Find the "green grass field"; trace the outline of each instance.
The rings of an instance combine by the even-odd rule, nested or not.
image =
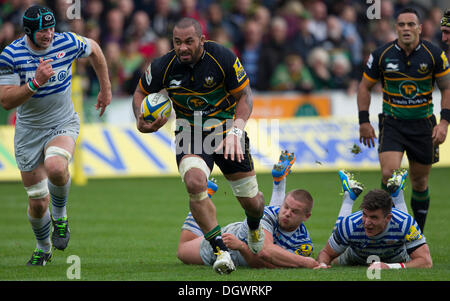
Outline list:
[[[183,184],[177,176],[163,178],[90,180],[86,186],[72,186],[68,207],[68,211],[71,230],[71,240],[69,246],[64,252],[56,250],[52,262],[45,267],[32,268],[25,266],[35,246],[34,237],[26,215],[27,204],[25,191],[20,183],[0,183],[0,280],[12,280],[67,281],[67,269],[72,265],[66,261],[70,255],[78,255],[81,265],[81,281],[279,281],[380,281],[367,279],[365,267],[356,268],[342,267],[325,270],[285,269],[278,270],[239,268],[232,275],[216,275],[210,266],[183,265],[176,257],[180,228],[188,211],[188,202]],[[427,281],[433,280],[450,281],[450,239],[448,234],[450,227],[450,202],[449,168],[434,168],[430,177],[431,204],[425,231],[434,264],[432,269],[415,269],[382,271],[380,280]],[[327,241],[339,210],[341,199],[337,172],[305,173],[295,172],[288,177],[287,190],[301,187],[310,191],[315,201],[312,218],[306,224],[315,245],[314,258]],[[233,196],[226,180],[222,177],[217,177],[219,188],[213,199],[217,207],[218,219],[221,225],[244,219],[244,213]],[[379,188],[379,171],[357,172],[357,178],[369,188]],[[258,180],[268,205],[272,187],[272,179],[270,174],[259,174]],[[409,207],[410,187],[407,183],[405,195]],[[357,200],[354,210],[360,205]]]

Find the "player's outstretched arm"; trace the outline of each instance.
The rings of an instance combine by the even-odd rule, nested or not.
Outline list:
[[[247,263],[251,268],[273,268],[276,267],[264,261],[251,251],[247,244],[240,240],[234,235],[230,233],[222,233],[222,237],[225,244],[229,249],[239,251]]]
[[[388,263],[378,262],[372,263],[369,267],[369,269],[377,269],[375,268],[384,269],[390,269],[413,268],[432,268],[432,261],[428,245],[424,244],[413,251],[410,255],[411,260],[405,263],[394,263],[386,264]]]
[[[256,254],[265,261],[275,266],[280,267],[303,268],[314,268],[318,267],[318,263],[314,258],[308,257],[303,256],[292,253],[281,247],[273,243],[272,233],[265,230],[265,241],[263,249]]]
[[[320,251],[317,258],[318,264],[319,264],[317,268],[330,268],[331,266],[332,261],[340,255],[332,249],[328,242],[327,242],[326,246]]]
[[[429,248],[427,244],[424,244],[418,248],[411,253],[410,256],[411,260],[405,263],[405,267],[410,268],[432,268],[433,262],[432,264],[432,259],[430,253]]]
[[[107,64],[105,57],[99,45],[93,40],[89,39],[90,44],[93,52],[89,56],[89,60],[96,74],[99,81],[100,86],[100,90],[97,99],[96,110],[100,109],[99,116],[102,116],[107,106],[110,104],[112,96],[111,88],[111,84],[108,71]]]

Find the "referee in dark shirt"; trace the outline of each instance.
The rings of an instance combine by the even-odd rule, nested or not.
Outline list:
[[[450,120],[450,71],[448,61],[443,51],[429,42],[420,39],[422,27],[418,14],[414,9],[406,8],[398,14],[396,21],[396,30],[398,39],[383,46],[373,52],[369,58],[359,88],[357,98],[360,128],[360,141],[370,147],[375,146],[375,132],[369,121],[370,93],[371,89],[379,80],[382,84],[383,90],[383,111],[379,117],[379,139],[378,148],[382,177],[382,187],[387,190],[387,180],[391,177],[394,170],[399,169],[405,151],[409,162],[409,174],[412,186],[411,206],[416,220],[423,231],[430,200],[430,195],[428,187],[428,177],[432,164],[439,160],[438,146],[445,141]],[[441,111],[440,122],[437,124],[433,111],[432,93],[435,82],[441,91]]]

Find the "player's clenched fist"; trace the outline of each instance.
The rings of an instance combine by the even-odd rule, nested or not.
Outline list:
[[[53,59],[48,59],[44,61],[41,56],[40,60],[40,64],[36,70],[35,77],[35,79],[39,85],[40,86],[44,85],[50,78],[50,77],[54,75],[54,72],[52,67],[50,63],[51,61],[52,63]]]

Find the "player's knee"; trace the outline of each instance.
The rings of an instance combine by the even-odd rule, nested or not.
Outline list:
[[[48,175],[50,180],[53,184],[63,186],[67,181],[69,176],[68,169],[68,165],[72,157],[70,153],[66,150],[60,147],[50,146],[45,153],[45,159],[44,164]]]
[[[68,174],[68,169],[67,165],[62,163],[57,160],[46,160],[45,165],[46,171],[49,178],[52,183],[56,185],[61,186],[65,185],[65,183],[67,183],[69,172]]]
[[[410,173],[410,178],[412,189],[416,191],[425,191],[428,187],[428,176],[420,175],[415,175],[414,173]]]
[[[188,192],[191,193],[197,193],[208,190],[207,189],[207,179],[204,174],[200,169],[194,168],[188,171],[185,176],[185,184]]]

